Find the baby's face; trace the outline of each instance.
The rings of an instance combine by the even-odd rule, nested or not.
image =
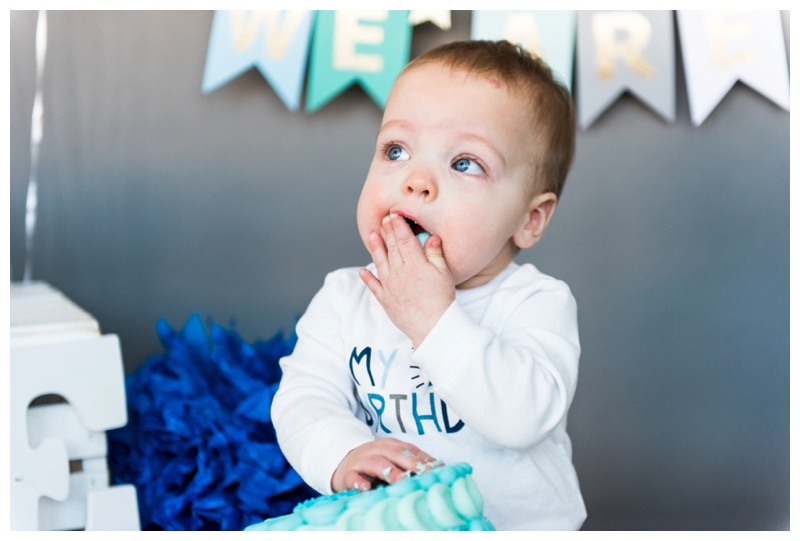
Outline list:
[[[380,231],[381,220],[391,212],[406,217],[415,235],[422,230],[441,237],[444,257],[460,288],[469,288],[488,282],[512,260],[516,251],[512,237],[526,222],[531,195],[527,187],[533,180],[533,165],[530,155],[535,142],[529,118],[519,100],[498,81],[444,68],[438,64],[427,64],[405,73],[395,83],[386,106],[374,156],[358,204],[357,218],[360,235],[366,246],[370,231]]]

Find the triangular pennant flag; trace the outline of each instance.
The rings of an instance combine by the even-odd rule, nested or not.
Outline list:
[[[443,30],[450,30],[452,25],[451,18],[451,10],[411,10],[409,13],[409,22],[413,27],[426,22],[430,22]]]
[[[671,11],[580,11],[578,17],[578,46],[576,75],[578,88],[578,109],[579,125],[585,130],[615,101],[627,90],[634,94],[667,120],[675,121],[675,77],[674,30]]]
[[[703,122],[739,79],[784,109],[789,111],[789,84],[787,60],[780,15],[779,11],[678,11],[677,15],[688,90],[692,122],[697,127]]]
[[[411,36],[411,27],[408,21],[409,15],[408,10],[376,10],[372,11],[323,11],[319,12],[313,41],[306,107],[307,111],[315,111],[354,82],[358,82],[380,107],[384,106],[394,80],[408,62]]]
[[[252,67],[256,66],[290,110],[296,110],[299,106],[308,52],[310,33],[314,17],[314,11],[216,11],[213,20],[202,87],[204,93],[214,90]]]
[[[475,10],[472,15],[471,40],[499,40],[504,39],[523,46],[528,50],[544,59],[564,84],[571,90],[575,37],[575,11],[513,11]]]

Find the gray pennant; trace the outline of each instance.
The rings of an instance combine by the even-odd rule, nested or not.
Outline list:
[[[675,121],[675,65],[673,11],[579,11],[577,23],[577,43],[576,76],[578,119],[581,128],[586,129],[615,101],[627,90],[634,94],[669,122]]]

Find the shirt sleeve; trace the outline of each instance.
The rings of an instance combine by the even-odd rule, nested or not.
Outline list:
[[[281,360],[282,378],[271,408],[271,415],[281,449],[289,462],[312,488],[323,494],[331,494],[331,478],[342,459],[352,449],[375,438],[362,418],[347,367],[347,359],[342,358],[340,313],[343,309],[346,286],[340,276],[333,273],[326,278],[324,286],[314,297],[296,326],[298,341],[291,355]]]
[[[472,429],[499,445],[512,448],[524,448],[534,446],[548,436],[555,427],[565,419],[575,391],[580,351],[575,300],[565,283],[547,277],[527,286],[501,287],[490,304],[481,324],[474,322],[455,301],[412,356],[426,373],[445,402]]]

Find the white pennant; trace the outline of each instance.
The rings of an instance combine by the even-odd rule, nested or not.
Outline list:
[[[780,11],[678,11],[677,15],[692,121],[695,126],[700,126],[738,80],[745,83],[784,109],[789,111],[789,89],[788,70]]]

